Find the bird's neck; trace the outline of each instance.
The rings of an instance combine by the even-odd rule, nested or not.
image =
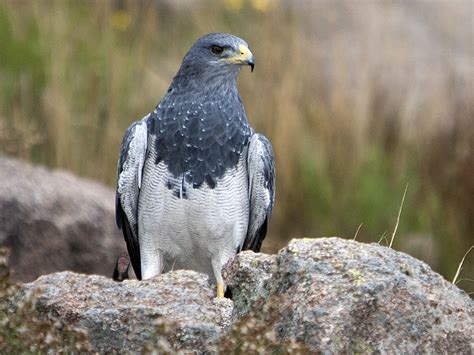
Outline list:
[[[198,71],[190,67],[182,66],[178,72],[169,88],[168,93],[172,95],[183,95],[187,97],[193,97],[197,100],[202,99],[216,99],[216,96],[221,96],[229,98],[238,98],[239,95],[236,83],[236,78],[239,71],[237,70],[230,71],[218,70],[217,69],[211,73],[207,72]]]

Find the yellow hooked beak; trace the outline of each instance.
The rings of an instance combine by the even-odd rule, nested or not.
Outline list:
[[[228,58],[227,60],[237,64],[245,65],[249,65],[251,68],[252,73],[255,65],[254,61],[254,57],[248,47],[244,45],[240,45],[237,54],[233,56]]]

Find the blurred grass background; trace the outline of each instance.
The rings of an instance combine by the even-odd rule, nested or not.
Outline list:
[[[426,261],[450,281],[464,253],[474,241],[474,138],[473,1],[271,1],[267,0],[185,1],[0,1],[0,151],[32,162],[69,170],[79,175],[99,180],[111,186],[115,184],[118,149],[126,127],[152,110],[165,92],[185,53],[201,34],[221,31],[236,34],[249,43],[257,61],[255,72],[243,71],[239,79],[239,86],[251,124],[272,139],[277,161],[277,199],[268,239],[263,246],[266,251],[275,251],[293,237],[343,236],[351,239],[362,222],[356,240],[385,244],[392,232],[405,186],[409,186],[394,247]],[[474,278],[474,255],[466,259],[461,277]],[[463,280],[459,285],[469,291],[474,291],[473,282]]]

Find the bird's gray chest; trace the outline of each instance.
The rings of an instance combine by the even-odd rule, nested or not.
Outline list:
[[[191,183],[186,182],[183,176],[174,177],[168,170],[164,162],[155,165],[155,153],[151,151],[144,168],[144,175],[142,189],[140,193],[138,218],[139,222],[139,234],[140,244],[144,238],[162,252],[164,257],[165,270],[171,268],[191,268],[199,271],[210,272],[209,259],[219,257],[226,259],[234,254],[245,238],[247,232],[249,211],[248,182],[246,160],[242,157],[236,167],[228,170],[212,189],[207,184],[203,184],[198,188],[194,188]]]

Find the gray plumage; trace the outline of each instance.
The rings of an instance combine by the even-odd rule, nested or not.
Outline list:
[[[139,279],[146,279],[174,268],[194,269],[214,276],[218,285],[222,283],[221,270],[226,261],[241,250],[250,249],[259,252],[273,208],[275,176],[272,147],[268,139],[254,132],[249,125],[236,84],[236,77],[242,65],[253,65],[253,57],[244,40],[228,34],[209,34],[199,39],[188,52],[167,93],[153,112],[131,125],[125,133],[119,157],[116,202],[117,224],[123,231],[133,268]]]

